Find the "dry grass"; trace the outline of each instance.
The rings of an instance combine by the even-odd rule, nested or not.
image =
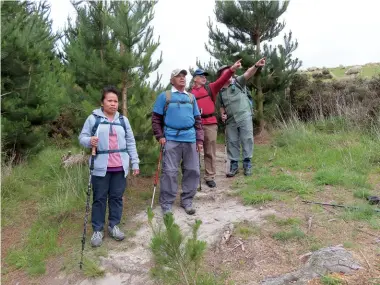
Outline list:
[[[237,225],[226,250],[221,252],[210,250],[206,257],[209,270],[217,274],[229,273],[227,281],[233,284],[258,284],[266,277],[280,275],[297,269],[303,265],[299,257],[307,253],[328,246],[343,245],[364,268],[350,276],[330,275],[311,281],[310,284],[330,284],[339,277],[343,283],[352,285],[377,284],[375,280],[380,277],[380,215],[376,214],[359,192],[380,196],[380,166],[377,160],[377,142],[373,137],[341,129],[331,121],[331,132],[327,127],[330,122],[320,122],[315,126],[309,126],[296,122],[288,124],[271,139],[272,144],[255,146],[253,177],[248,179],[238,175],[235,180],[234,191],[242,196],[242,200],[258,208],[275,210],[276,216],[268,216],[263,224],[252,224],[248,221]],[[329,203],[334,203],[363,207],[358,211],[349,211],[344,209],[302,203],[304,199]],[[244,244],[244,252],[241,246],[233,249],[240,239]],[[260,200],[265,194],[272,199]]]
[[[7,264],[5,260],[10,249],[20,249],[23,245],[30,229],[29,225],[37,222],[37,203],[29,205],[29,202],[20,202],[19,207],[25,210],[19,213],[23,215],[17,219],[17,226],[13,223],[2,228],[2,284],[27,284],[45,285],[51,284],[62,285],[69,280],[73,282],[83,277],[83,273],[79,271],[79,266],[81,243],[81,238],[83,227],[84,208],[79,209],[63,219],[57,238],[57,244],[62,251],[61,255],[55,255],[47,258],[46,263],[47,265],[45,274],[38,276],[34,276],[28,275],[24,268],[16,268]],[[88,222],[85,255],[90,265],[89,271],[84,273],[91,276],[95,276],[101,273],[97,264],[98,257],[107,255],[108,250],[113,249],[121,249],[132,246],[127,240],[134,235],[135,231],[141,226],[132,222],[132,217],[137,213],[146,208],[150,202],[153,182],[151,178],[138,177],[128,181],[128,187],[124,197],[124,206],[121,227],[126,233],[126,240],[122,244],[110,239],[104,239],[104,245],[99,249],[94,250],[90,248],[89,243],[92,234],[91,225],[91,221]],[[68,277],[61,280],[56,278],[64,272]],[[21,225],[19,221],[24,221]]]
[[[209,251],[206,260],[209,270],[218,273],[229,272],[234,284],[243,284],[248,281],[258,284],[266,277],[280,275],[297,269],[303,264],[299,257],[306,253],[325,247],[341,244],[347,248],[362,265],[364,269],[359,271],[352,276],[344,276],[344,280],[351,284],[359,285],[376,283],[365,283],[376,277],[380,276],[379,259],[379,245],[376,241],[376,234],[380,237],[378,230],[374,230],[364,221],[347,221],[342,218],[342,210],[304,204],[298,199],[287,202],[272,202],[266,205],[277,212],[276,217],[269,216],[264,224],[258,225],[242,225],[238,226],[229,242],[229,247],[232,249],[241,235],[241,228],[248,229],[243,231],[246,239],[243,239],[245,251],[239,247],[231,251],[217,252]],[[298,229],[306,235],[300,237],[286,240],[277,240],[273,235],[280,232],[291,232],[295,225],[291,222],[279,222],[277,221],[299,221]],[[337,200],[343,200],[348,203],[355,201],[342,194],[336,195],[336,189],[332,188],[323,192],[322,200],[326,197]],[[311,215],[312,221],[310,231],[308,222]],[[367,260],[371,267],[368,269]],[[310,283],[314,284],[324,284],[322,283]]]

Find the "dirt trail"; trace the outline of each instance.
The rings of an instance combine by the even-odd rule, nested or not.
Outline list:
[[[273,213],[273,210],[259,210],[252,207],[243,206],[239,200],[226,194],[231,191],[231,185],[234,179],[226,179],[225,174],[224,152],[217,151],[217,174],[216,178],[217,188],[211,189],[202,183],[202,192],[197,192],[194,203],[197,213],[193,216],[189,216],[179,207],[177,202],[173,210],[175,221],[180,227],[184,234],[189,234],[192,226],[196,219],[202,219],[202,224],[199,231],[199,239],[207,241],[209,248],[218,242],[226,227],[234,223],[246,220],[252,222],[260,222],[262,216]],[[101,265],[106,269],[106,273],[105,277],[98,279],[88,279],[77,282],[76,285],[116,285],[127,284],[134,285],[153,284],[149,277],[149,270],[151,267],[151,254],[149,249],[149,245],[151,238],[151,230],[147,222],[147,215],[144,211],[135,216],[134,220],[142,225],[134,237],[127,241],[133,245],[123,250],[114,250],[109,253],[108,258],[101,257]],[[154,208],[155,218],[156,223],[162,223],[162,215],[160,207],[156,204]]]

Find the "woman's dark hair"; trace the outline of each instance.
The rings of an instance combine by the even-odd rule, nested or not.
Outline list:
[[[119,99],[120,95],[120,91],[114,86],[108,86],[104,87],[101,94],[102,94],[101,97],[101,102],[103,102],[107,93],[112,93],[116,94]]]

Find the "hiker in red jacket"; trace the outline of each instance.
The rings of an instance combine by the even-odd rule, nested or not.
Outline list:
[[[241,67],[240,60],[229,68],[227,72],[220,77],[214,82],[208,84],[206,78],[209,74],[200,68],[196,70],[193,75],[193,81],[194,83],[190,91],[195,97],[197,101],[198,107],[201,113],[202,124],[204,131],[204,139],[203,146],[204,152],[205,174],[204,178],[207,185],[211,188],[216,187],[215,179],[216,169],[216,147],[217,131],[218,127],[215,109],[215,104],[217,95],[221,89],[228,81],[237,69]]]

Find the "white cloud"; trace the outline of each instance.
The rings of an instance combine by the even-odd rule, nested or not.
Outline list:
[[[379,35],[380,21],[378,14],[380,7],[380,1],[374,0],[351,1],[335,0],[292,0],[287,10],[282,17],[286,22],[284,32],[292,30],[294,38],[298,40],[299,46],[294,55],[303,61],[303,67],[318,66],[332,66],[361,64],[380,61],[380,39]],[[210,55],[204,50],[204,45],[208,40],[208,29],[206,24],[210,16],[215,24],[214,9],[214,0],[160,0],[155,9],[155,17],[152,23],[156,37],[160,36],[161,43],[157,57],[162,50],[163,54],[163,62],[158,71],[163,75],[162,82],[165,86],[168,82],[170,73],[172,69],[195,67],[197,57],[203,62],[209,61]],[[51,16],[53,20],[53,29],[62,29],[66,23],[67,16],[75,17],[75,12],[68,0],[51,0],[52,4]],[[273,43],[281,43],[283,33]],[[189,81],[191,76],[187,76]],[[156,74],[151,77],[155,78]]]

